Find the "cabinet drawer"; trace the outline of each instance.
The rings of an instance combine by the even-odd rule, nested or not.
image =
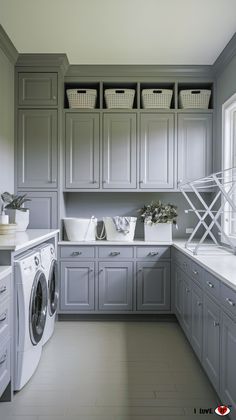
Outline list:
[[[11,275],[10,274],[5,277],[1,279],[0,280],[0,303],[2,303],[5,299],[7,297],[10,295],[11,277]]]
[[[170,258],[170,248],[168,247],[146,247],[140,246],[142,247],[137,247],[137,258],[140,259],[150,260],[153,261],[158,260],[162,258]]]
[[[222,304],[235,316],[236,316],[236,292],[234,291],[224,284],[221,283],[220,286],[220,299]]]
[[[40,106],[57,105],[57,73],[19,73],[19,105],[35,105]]]
[[[134,255],[134,251],[132,246],[123,246],[119,247],[113,246],[104,246],[98,248],[98,254],[99,258],[115,260],[118,259],[123,259],[121,260],[128,259],[132,259]]]
[[[191,261],[190,266],[190,274],[193,280],[196,280],[197,283],[201,285],[202,284],[203,284],[204,273],[204,269],[193,261]]]
[[[10,381],[10,338],[9,340],[4,343],[4,344],[0,346],[0,398],[7,386]]]
[[[220,290],[220,283],[218,279],[208,272],[205,272],[204,287],[204,288],[208,293],[216,298],[219,298]]]
[[[95,248],[91,246],[62,246],[60,252],[61,259],[62,258],[81,259],[86,259],[95,258]]]
[[[10,301],[11,300],[7,299],[1,304],[0,313],[0,344],[7,339],[10,335]]]

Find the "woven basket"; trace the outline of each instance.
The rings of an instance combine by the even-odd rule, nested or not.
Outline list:
[[[142,92],[142,105],[144,109],[147,108],[170,108],[171,101],[173,93],[174,92],[170,89],[143,89]]]
[[[70,89],[66,91],[69,103],[69,107],[72,108],[95,108],[96,101],[97,95],[97,91],[94,89]]]
[[[208,109],[211,94],[211,90],[200,90],[194,89],[196,90],[184,90],[180,91],[179,96],[180,107],[183,108],[191,108]]]
[[[135,90],[133,89],[106,89],[105,91],[105,95],[106,107],[109,108],[133,108],[134,97],[135,95]]]

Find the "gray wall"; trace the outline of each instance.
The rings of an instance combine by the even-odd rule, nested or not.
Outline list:
[[[66,217],[76,217],[89,218],[93,215],[101,220],[103,216],[138,216],[137,210],[141,208],[144,204],[148,204],[150,201],[159,199],[166,203],[170,202],[178,206],[178,231],[173,227],[173,238],[181,238],[186,237],[185,229],[188,227],[194,227],[197,222],[196,216],[192,213],[187,214],[183,211],[190,207],[181,193],[137,193],[133,192],[121,193],[98,193],[92,192],[94,193],[65,193],[65,205]],[[143,238],[143,224],[139,219],[136,227],[135,238]],[[197,208],[199,208],[199,204],[195,198],[194,202]],[[210,193],[205,194],[206,199],[210,198]],[[193,193],[191,193],[191,197],[193,197]]]
[[[222,166],[221,161],[222,135],[222,104],[233,95],[236,91],[236,56],[234,56],[229,63],[223,70],[217,78],[216,83],[216,113],[215,136],[214,140],[215,144],[214,163],[214,171],[221,170]]]
[[[0,47],[0,193],[6,190],[14,193],[14,65],[9,60]]]

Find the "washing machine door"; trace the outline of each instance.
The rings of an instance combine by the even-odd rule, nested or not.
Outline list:
[[[48,295],[49,302],[48,306],[49,314],[52,317],[55,313],[57,309],[58,305],[59,292],[58,281],[57,264],[56,260],[53,260],[51,264],[48,281],[48,289],[49,297]]]
[[[29,311],[29,322],[30,338],[33,345],[37,345],[40,341],[43,335],[46,321],[47,311],[47,302],[48,298],[47,285],[46,277],[42,271],[38,271],[35,277],[32,288],[31,293]]]

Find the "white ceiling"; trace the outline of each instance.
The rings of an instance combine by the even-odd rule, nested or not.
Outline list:
[[[0,22],[8,34],[19,53],[66,53],[71,64],[212,64],[236,31],[236,0],[0,0]]]

